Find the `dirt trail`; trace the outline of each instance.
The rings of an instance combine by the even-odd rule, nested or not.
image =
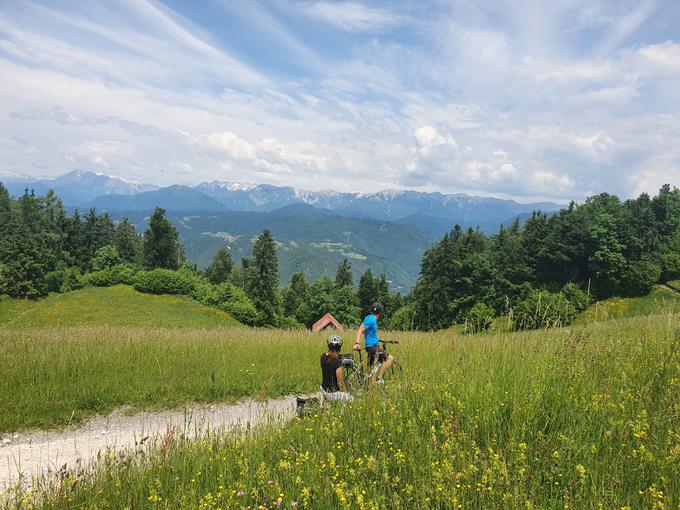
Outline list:
[[[261,402],[249,400],[237,404],[202,406],[189,406],[179,411],[143,412],[130,416],[115,412],[107,416],[94,418],[83,426],[62,431],[46,430],[0,435],[0,494],[20,481],[30,486],[33,478],[51,477],[64,466],[68,469],[88,467],[96,460],[100,452],[114,451],[118,452],[142,449],[165,435],[172,428],[178,433],[193,438],[204,436],[209,432],[244,429],[271,421],[284,421],[294,416],[296,403],[295,395]]]

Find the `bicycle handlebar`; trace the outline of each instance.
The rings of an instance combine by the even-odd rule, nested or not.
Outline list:
[[[397,341],[381,340],[380,343],[387,344],[399,344],[399,342]]]

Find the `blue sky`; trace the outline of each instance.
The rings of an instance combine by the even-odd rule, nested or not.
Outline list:
[[[78,167],[158,184],[195,184],[207,180],[262,182],[316,190],[371,191],[394,188],[504,196],[526,201],[535,199],[578,200],[606,190],[624,197],[657,190],[662,183],[680,184],[680,2],[673,0],[578,0],[418,1],[388,2],[334,1],[124,0],[117,2],[29,2],[0,0],[0,172],[52,177]]]

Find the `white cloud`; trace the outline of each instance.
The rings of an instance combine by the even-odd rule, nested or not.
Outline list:
[[[522,14],[535,0],[499,3],[461,1],[393,6],[354,2],[304,2],[293,5],[249,3],[246,7],[224,1],[220,15],[239,29],[207,31],[156,1],[128,0],[116,5],[68,4],[58,10],[33,3],[8,5],[0,16],[0,75],[9,79],[0,80],[0,169],[20,173],[57,175],[76,167],[107,168],[112,173],[162,184],[220,179],[283,183],[299,187],[374,190],[391,187],[411,187],[448,192],[492,193],[521,198],[583,199],[588,192],[610,191],[626,197],[643,190],[653,191],[664,178],[677,179],[680,166],[680,42],[672,34],[641,36],[657,11],[652,8],[625,25],[626,7],[603,0],[559,0],[534,11],[529,25],[546,28],[526,36],[520,29]],[[389,30],[409,23],[411,31]],[[610,50],[598,52],[607,37]]]
[[[229,157],[235,160],[254,160],[256,156],[255,147],[251,144],[230,131],[223,131],[214,133],[207,135],[202,135],[197,138],[198,143],[225,153]]]
[[[531,184],[533,189],[539,192],[545,193],[551,196],[558,196],[572,190],[575,184],[572,178],[566,175],[561,175],[549,170],[537,170],[531,174],[532,183]]]
[[[434,127],[425,125],[420,127],[413,133],[416,140],[417,148],[418,153],[422,156],[428,156],[432,153],[433,149],[439,146],[447,146],[453,149],[457,149],[458,145],[455,139],[449,135],[445,136],[438,132]]]
[[[308,16],[346,31],[351,32],[381,32],[404,22],[403,17],[384,8],[374,7],[351,1],[339,2],[318,1],[314,2],[307,2],[298,4],[299,9]]]

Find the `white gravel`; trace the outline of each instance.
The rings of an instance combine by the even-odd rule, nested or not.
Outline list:
[[[10,434],[0,436],[0,494],[20,482],[28,487],[37,479],[48,480],[61,470],[77,469],[89,467],[102,453],[131,451],[142,449],[162,438],[170,431],[193,438],[203,437],[208,433],[245,429],[271,421],[284,421],[294,416],[296,402],[295,395],[263,402],[248,400],[240,403],[203,406],[188,406],[182,410],[155,412],[143,412],[129,416],[116,412],[104,417],[96,417],[80,427],[62,431],[44,430]]]

